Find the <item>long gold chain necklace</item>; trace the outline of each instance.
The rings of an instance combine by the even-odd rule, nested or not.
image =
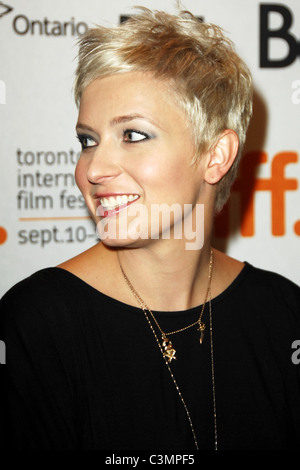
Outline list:
[[[199,319],[193,323],[180,329],[175,330],[168,333],[165,333],[161,328],[158,322],[153,313],[136,291],[128,278],[121,265],[119,260],[119,262],[122,274],[132,293],[137,300],[141,308],[144,312],[148,311],[153,319],[159,330],[161,334],[162,338],[162,345],[164,349],[163,356],[170,362],[176,358],[176,351],[173,346],[171,341],[168,337],[177,333],[182,332],[196,325],[199,325],[198,331],[200,331],[200,344],[202,344],[204,337],[204,333],[206,326],[204,322],[202,322],[202,318],[210,289],[211,287],[212,274],[213,264],[213,251],[211,248],[210,254],[208,284],[205,297],[200,314]]]
[[[211,248],[210,255],[208,285],[204,302],[200,314],[199,319],[195,322],[183,328],[166,333],[162,330],[153,313],[136,291],[127,276],[122,267],[118,256],[120,268],[123,276],[132,293],[137,300],[144,314],[157,343],[174,384],[185,410],[193,436],[194,441],[197,451],[199,448],[194,428],[190,414],[169,363],[174,359],[176,359],[176,352],[172,345],[172,343],[168,338],[168,336],[184,331],[198,324],[200,333],[200,344],[202,344],[204,336],[205,325],[202,321],[205,306],[209,295],[209,311],[210,333],[211,370],[212,378],[213,409],[214,425],[214,449],[218,450],[217,420],[216,403],[214,368],[213,339],[212,319],[211,296],[211,285],[213,265],[213,251]],[[154,329],[147,312],[149,312],[160,332],[162,336],[162,345],[160,342]]]

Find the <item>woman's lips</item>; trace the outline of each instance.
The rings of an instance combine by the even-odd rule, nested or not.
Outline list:
[[[97,205],[96,215],[97,215],[103,218],[108,217],[110,217],[117,214],[128,207],[130,205],[138,200],[140,196],[136,195],[134,195],[134,199],[130,200],[126,202],[122,202],[118,205],[110,209],[107,208],[102,206],[100,199],[98,199],[96,203]]]

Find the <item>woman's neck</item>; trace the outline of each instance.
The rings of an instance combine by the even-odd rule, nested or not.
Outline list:
[[[119,262],[135,290],[144,301],[151,309],[159,311],[165,311],[186,310],[203,303],[208,283],[210,252],[210,244],[204,245],[201,250],[191,250],[182,252],[179,248],[179,244],[166,244],[162,249],[156,250],[152,248],[124,249],[119,249],[115,251]]]

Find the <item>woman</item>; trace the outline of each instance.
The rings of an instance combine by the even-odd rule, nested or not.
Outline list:
[[[8,446],[19,449],[69,449],[74,450],[163,449],[295,449],[300,437],[299,369],[291,362],[291,344],[299,335],[299,288],[286,279],[233,259],[210,247],[214,217],[226,202],[238,165],[252,109],[252,83],[249,71],[218,27],[201,23],[187,11],[175,16],[142,8],[139,13],[119,27],[91,29],[81,40],[74,95],[79,108],[77,131],[83,150],[76,169],[76,180],[97,227],[101,241],[87,251],[57,267],[42,270],[15,286],[2,299],[1,334],[6,343],[8,378],[6,398]]]

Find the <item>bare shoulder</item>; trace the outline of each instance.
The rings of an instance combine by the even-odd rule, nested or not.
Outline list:
[[[218,250],[214,249],[214,259],[215,257],[214,266],[214,296],[218,295],[222,292],[233,282],[243,269],[245,265],[245,263],[233,258]]]
[[[58,265],[57,267],[67,270],[93,287],[101,291],[105,290],[105,284],[110,282],[114,278],[117,267],[116,259],[116,255],[113,250],[109,250],[100,242],[91,248],[68,260]]]

